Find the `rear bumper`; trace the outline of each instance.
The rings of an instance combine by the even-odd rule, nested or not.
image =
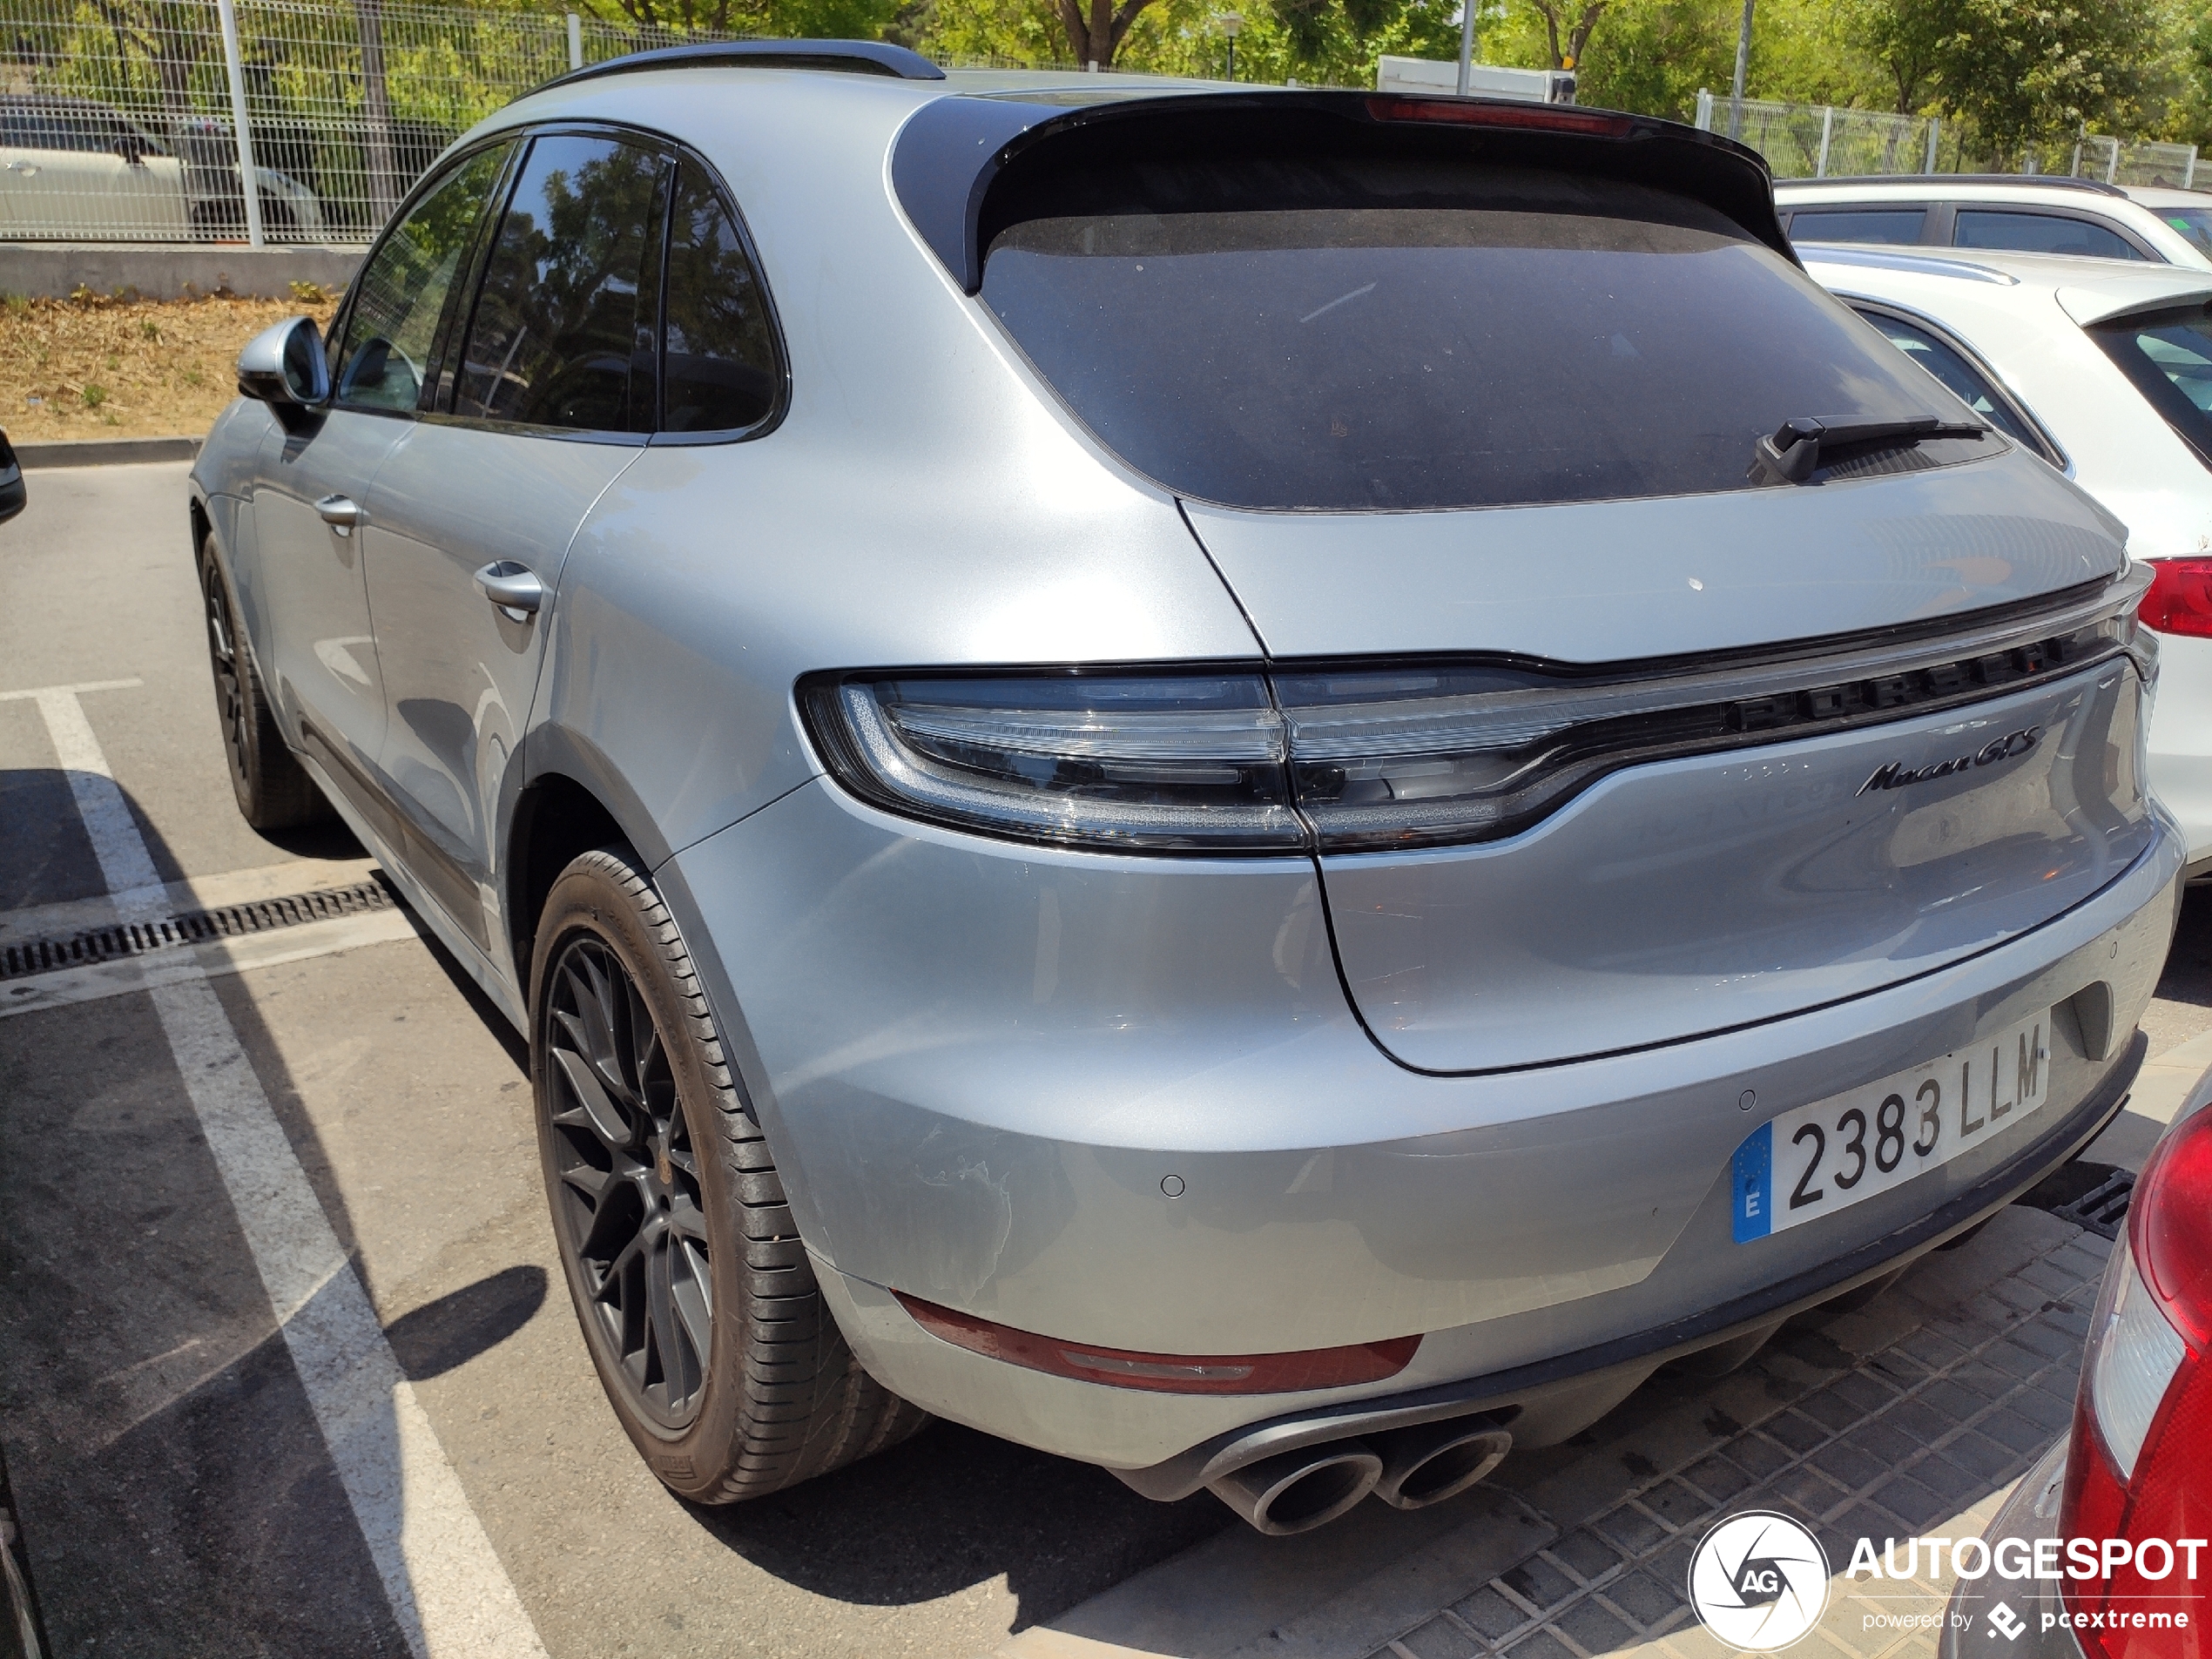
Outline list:
[[[1383,1056],[1344,1006],[1309,864],[1123,860],[1011,849],[885,819],[816,783],[678,856],[661,873],[791,1190],[794,1214],[847,1339],[883,1384],[937,1413],[1013,1440],[1124,1471],[1175,1463],[1170,1490],[1251,1426],[1380,1402],[1438,1417],[1519,1402],[1522,1443],[1541,1443],[1541,1392],[1566,1433],[1601,1413],[1669,1356],[1728,1339],[1872,1278],[1997,1207],[2088,1138],[2115,1107],[2134,1062],[2131,1035],[2171,936],[2182,852],[2162,818],[2150,850],[2103,890],[2037,929],[1922,977],[1818,1010],[1622,1055],[1482,1076],[1424,1076]],[[1732,1242],[1728,1170],[1736,1145],[1764,1118],[1923,1062],[2059,1004],[2049,1102],[2034,1117],[1901,1189],[1749,1246]],[[1187,1354],[1278,1352],[1426,1333],[1410,1366],[1383,1383],[1306,1394],[1232,1397],[1137,1393],[1027,1371],[939,1341],[905,1314],[891,1289],[1031,1332],[1117,1348]]]
[[[2158,685],[2148,732],[2148,778],[2151,787],[2178,824],[2188,853],[2188,876],[2192,880],[2212,874],[2212,639],[2161,634]]]

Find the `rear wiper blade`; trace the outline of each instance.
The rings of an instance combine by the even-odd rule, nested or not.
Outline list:
[[[1938,415],[1927,415],[1890,421],[1852,424],[1832,424],[1802,416],[1784,422],[1772,435],[1758,438],[1749,477],[1757,483],[1804,482],[1822,465],[1823,451],[1871,444],[1901,445],[1932,438],[1982,438],[1987,428],[1978,423],[1944,422]]]

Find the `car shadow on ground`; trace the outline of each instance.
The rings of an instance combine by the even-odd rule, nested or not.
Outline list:
[[[0,1421],[23,1536],[55,1651],[158,1656],[242,1651],[403,1656],[408,1650],[264,1291],[257,1267],[150,998],[139,992],[0,1019]],[[543,1270],[521,1264],[410,1312],[388,1335],[410,1377],[436,1376],[504,1339],[536,1312],[546,1293]],[[346,1254],[360,1259],[346,1203],[250,997],[223,995],[224,1008]],[[13,896],[20,905],[91,897],[102,886],[74,811],[53,813],[30,838],[12,813],[0,846],[34,840],[42,850],[34,880]],[[70,802],[65,774],[0,772],[0,800]],[[351,836],[318,830],[279,843],[297,857],[359,858]],[[135,802],[132,812],[158,870],[175,866]]]

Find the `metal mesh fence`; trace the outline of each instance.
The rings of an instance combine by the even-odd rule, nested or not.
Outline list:
[[[1701,92],[1696,125],[1737,138],[1765,157],[1776,177],[1791,179],[1911,173],[1933,170],[1941,133],[1939,123],[1927,118],[1869,111],[1744,99],[1741,103]]]
[[[1735,136],[1764,156],[1777,178],[1795,179],[1970,171],[2081,177],[2123,185],[2195,187],[2198,158],[2194,145],[2158,143],[2131,144],[2107,135],[2084,134],[2066,142],[2034,146],[2004,164],[1959,153],[1956,139],[1937,119],[1844,108],[1730,98],[1701,91],[1696,120],[1698,126]]]
[[[723,37],[706,30],[685,35],[562,14],[496,13],[359,0],[235,0],[235,77],[217,0],[11,0],[0,17],[0,239],[243,240],[248,227],[234,111],[244,105],[262,228],[269,242],[362,243],[443,146],[476,120],[569,67],[677,41]]]

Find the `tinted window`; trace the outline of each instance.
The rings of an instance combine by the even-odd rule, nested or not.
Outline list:
[[[2019,442],[2054,460],[2043,439],[2026,424],[1984,374],[1962,352],[1928,330],[1886,314],[1869,312],[1861,314],[1912,360],[1917,362],[1975,412]]]
[[[663,428],[671,431],[720,431],[752,427],[767,416],[774,402],[780,378],[760,287],[732,216],[703,170],[687,159],[679,167],[667,257]]]
[[[439,318],[507,156],[508,146],[493,146],[462,162],[388,233],[369,258],[358,284],[334,375],[337,401],[347,406],[404,410],[416,408]]]
[[[1792,240],[1857,244],[1916,245],[1920,242],[1926,219],[1925,208],[1871,210],[1797,210],[1790,219],[1790,233]]]
[[[2159,209],[2159,215],[2168,226],[2181,233],[2202,251],[2212,253],[2212,209],[2185,207]]]
[[[1226,179],[1232,193],[1320,202],[1490,199],[1496,206],[1332,206],[1187,212],[1136,211],[1028,220],[996,235],[988,252],[981,296],[1076,412],[1131,465],[1179,492],[1220,503],[1272,508],[1413,509],[1670,495],[1745,489],[1755,440],[1797,415],[1847,423],[1907,418],[1942,408],[1925,381],[1781,257],[1705,206],[1632,185],[1462,163],[1338,164],[1285,182],[1302,164],[1248,164],[1270,176]],[[1177,206],[1244,166],[1193,162],[1210,175],[1196,188],[1165,164],[1130,175]]]
[[[1956,246],[2129,260],[2143,260],[2144,256],[2114,231],[2090,221],[2057,215],[2009,211],[1961,210],[1958,211],[1953,239]]]
[[[2202,307],[2155,319],[2139,319],[2093,330],[2094,337],[2156,408],[2203,456],[2212,457],[2212,319]]]
[[[491,250],[462,363],[455,413],[466,416],[574,429],[622,431],[631,427],[633,368],[640,317],[639,292],[650,229],[656,226],[666,165],[659,155],[597,137],[554,136],[534,141]],[[645,408],[652,398],[650,374],[640,374],[638,391]]]

